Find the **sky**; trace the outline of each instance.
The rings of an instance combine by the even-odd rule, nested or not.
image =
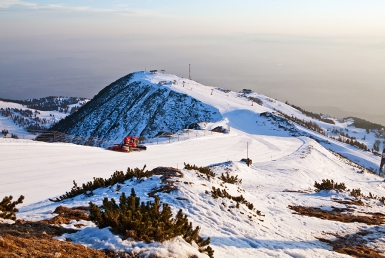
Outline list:
[[[335,116],[356,116],[385,125],[385,74],[384,70],[385,50],[385,1],[342,0],[306,1],[294,0],[278,1],[241,0],[179,1],[172,0],[156,1],[146,0],[124,1],[34,1],[0,0],[0,98],[23,99],[56,95],[67,96],[92,97],[112,82],[129,73],[140,70],[159,69],[184,77],[189,77],[188,68],[191,63],[191,78],[202,83],[239,91],[245,88],[318,112],[327,112]]]

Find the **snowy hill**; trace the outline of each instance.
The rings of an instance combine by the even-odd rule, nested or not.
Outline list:
[[[52,218],[54,209],[61,205],[69,207],[87,206],[90,201],[100,205],[105,197],[118,199],[122,192],[129,194],[133,187],[141,201],[154,201],[150,193],[170,183],[175,191],[158,191],[161,201],[170,205],[174,215],[180,208],[193,224],[201,228],[200,235],[210,238],[215,257],[345,257],[362,249],[361,257],[374,257],[375,253],[385,253],[385,243],[383,226],[385,219],[384,205],[385,185],[382,178],[366,169],[377,170],[381,158],[372,153],[331,138],[329,128],[341,128],[356,131],[357,139],[375,137],[374,133],[347,126],[351,121],[340,122],[333,119],[335,125],[310,118],[291,106],[253,92],[238,93],[204,85],[172,75],[139,72],[121,82],[120,89],[115,89],[115,84],[101,93],[114,90],[122,91],[128,81],[135,80],[149,91],[178,92],[184,103],[191,103],[194,99],[208,110],[215,110],[218,114],[212,121],[201,120],[199,124],[202,130],[180,131],[179,140],[148,143],[147,151],[127,154],[109,151],[101,148],[83,146],[66,143],[45,143],[19,139],[0,139],[0,154],[2,162],[0,189],[0,196],[18,196],[23,194],[26,198],[17,214],[18,218],[33,220]],[[110,232],[109,228],[99,229],[91,221],[73,221],[63,226],[78,230],[77,233],[64,235],[57,238],[63,241],[67,238],[93,248],[103,249],[163,257],[207,257],[179,238],[161,243],[146,243],[123,238]],[[159,166],[178,168],[184,177],[170,177],[166,183],[159,174],[138,180],[134,178],[109,187],[96,189],[93,194],[84,194],[57,202],[49,201],[71,190],[73,179],[80,185],[97,177],[108,178],[114,171],[137,167],[141,168],[146,164],[149,171]],[[315,182],[321,183],[324,179],[331,179],[338,183],[344,183],[350,191],[316,191]],[[288,119],[292,115],[301,120],[310,121],[320,126],[326,133],[317,132]],[[209,178],[198,171],[185,168],[184,163],[206,166],[216,175]],[[238,203],[231,198],[215,196],[214,189],[227,192],[229,196],[237,197],[242,196],[247,202]],[[242,180],[235,184],[225,182],[221,177],[227,173]],[[225,128],[229,133],[218,133],[208,131],[219,126]],[[249,167],[240,160],[248,156],[253,161]],[[91,101],[83,110],[98,106]],[[253,204],[252,210],[248,204]]]
[[[92,137],[104,141],[104,140],[121,141],[127,134],[149,137],[153,137],[164,132],[175,132],[185,128],[195,128],[199,127],[197,123],[203,121],[210,122],[217,121],[221,118],[218,110],[195,99],[171,89],[174,82],[169,80],[165,81],[150,82],[147,78],[151,73],[138,72],[126,76],[108,86],[77,112],[62,121],[53,127],[54,130],[70,135],[75,135],[85,137]]]
[[[4,100],[0,99],[0,129],[8,131],[7,137],[11,137],[13,135],[19,138],[29,139],[33,139],[36,137],[37,131],[45,130],[51,127],[56,123],[71,113],[74,113],[82,105],[89,101],[88,99],[71,97],[46,97],[46,98],[23,100]]]

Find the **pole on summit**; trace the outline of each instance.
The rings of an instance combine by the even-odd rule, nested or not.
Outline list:
[[[381,157],[380,170],[379,168],[380,175],[383,174],[383,168],[385,164],[385,149],[384,147]]]
[[[250,164],[248,154],[248,141],[247,143],[247,163],[248,167]]]

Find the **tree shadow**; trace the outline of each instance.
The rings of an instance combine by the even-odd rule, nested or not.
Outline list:
[[[330,246],[323,242],[318,240],[305,241],[301,240],[297,241],[293,240],[286,240],[264,239],[239,238],[233,237],[210,237],[211,241],[211,245],[216,246],[233,246],[237,248],[270,249],[304,249],[302,250],[318,248],[329,250],[331,250]]]

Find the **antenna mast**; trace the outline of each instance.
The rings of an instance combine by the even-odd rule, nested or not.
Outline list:
[[[191,64],[189,64],[189,80],[191,80]]]

